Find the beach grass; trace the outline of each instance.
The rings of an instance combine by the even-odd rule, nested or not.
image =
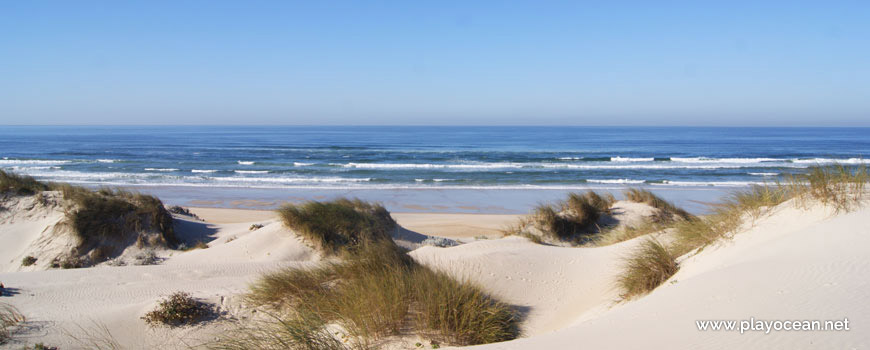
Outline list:
[[[33,195],[43,191],[49,190],[50,186],[29,176],[20,175],[0,170],[0,193],[12,193],[18,195]]]
[[[311,268],[288,268],[267,274],[251,285],[247,300],[251,305],[267,307],[282,316],[273,327],[283,328],[283,332],[291,331],[287,327],[310,330],[312,339],[320,339],[317,335],[326,324],[336,323],[346,330],[358,347],[367,347],[370,341],[390,336],[414,334],[456,345],[470,345],[509,340],[518,336],[517,317],[512,308],[490,296],[480,287],[469,281],[457,279],[443,272],[438,272],[417,263],[394,243],[388,234],[395,224],[388,212],[381,207],[358,201],[340,200],[315,205],[309,202],[302,208],[294,207],[285,223],[290,228],[302,228],[307,229],[306,238],[318,243],[318,247],[326,252],[339,252],[343,260],[336,262],[327,262]],[[325,208],[329,212],[342,214],[330,221],[319,218],[313,223],[306,223],[305,219]],[[299,315],[308,315],[307,321],[320,319],[320,329],[310,324],[299,325]],[[239,340],[231,337],[227,341],[230,345]],[[287,207],[278,211],[285,214]]]
[[[669,202],[659,197],[650,191],[645,189],[631,188],[624,191],[623,194],[628,201],[646,204],[658,210],[662,214],[658,216],[659,221],[667,222],[675,218],[687,220],[693,218],[693,215]]]
[[[25,321],[25,317],[14,307],[4,303],[0,303],[0,344],[4,344],[10,340],[13,334],[13,329],[21,323]]]
[[[592,190],[584,193],[569,193],[567,199],[553,204],[540,204],[534,210],[526,222],[532,224],[550,239],[565,241],[585,241],[592,234],[598,231],[597,223],[602,215],[610,213],[610,209],[615,200],[612,195],[600,195]],[[521,234],[526,227],[516,227],[514,234]]]
[[[619,276],[617,282],[621,291],[620,298],[626,300],[649,293],[676,273],[679,268],[675,255],[664,245],[654,239],[650,238],[644,241],[630,256],[625,259],[622,272]]]
[[[300,205],[289,204],[278,209],[278,213],[285,225],[298,233],[318,248],[328,253],[338,253],[354,249],[363,241],[391,241],[391,234],[396,228],[396,223],[383,206],[366,202],[356,199],[352,200],[343,198],[328,202],[310,202]]]

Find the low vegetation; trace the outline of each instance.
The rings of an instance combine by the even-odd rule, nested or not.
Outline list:
[[[531,238],[528,229],[531,225],[546,237],[538,237],[558,241],[566,241],[576,243],[582,243],[589,240],[600,228],[597,224],[602,215],[610,213],[610,209],[615,200],[612,195],[608,194],[603,196],[593,191],[589,191],[581,194],[570,192],[567,199],[553,204],[543,204],[536,207],[531,215],[517,226],[507,231],[506,234],[512,234],[524,236]]]
[[[21,323],[25,321],[25,317],[15,308],[9,304],[0,303],[0,344],[4,344],[9,341],[13,334],[13,330]]]
[[[25,266],[30,266],[36,263],[38,259],[32,256],[26,256],[26,257],[22,259],[21,265],[27,267]]]
[[[247,298],[251,304],[268,308],[278,315],[267,327],[277,333],[264,334],[256,329],[242,328],[212,347],[219,349],[277,348],[279,343],[290,348],[309,349],[318,348],[341,349],[347,346],[323,329],[329,324],[337,324],[348,333],[348,342],[355,348],[367,348],[371,341],[390,336],[415,334],[456,345],[482,344],[513,339],[518,335],[517,318],[511,307],[493,298],[471,282],[455,279],[445,273],[432,270],[417,263],[393,243],[388,233],[396,226],[387,210],[361,201],[342,200],[280,209],[286,224],[295,230],[306,229],[305,237],[327,252],[339,252],[343,258],[342,262],[327,263],[308,269],[289,268],[268,274],[252,285]],[[305,220],[323,212],[339,214],[334,216],[318,217],[313,223]]]
[[[634,188],[624,191],[624,195],[626,200],[638,203],[644,203],[656,209],[658,213],[654,217],[654,221],[664,223],[668,223],[676,219],[690,220],[695,217],[690,213],[657,196],[649,190]]]
[[[119,253],[125,247],[135,242],[139,247],[152,246],[173,246],[177,244],[171,214],[164,207],[162,202],[153,196],[118,190],[107,189],[93,190],[67,184],[46,183],[38,181],[28,176],[17,175],[0,170],[0,192],[21,195],[36,195],[41,202],[46,200],[43,191],[59,191],[62,195],[67,222],[80,242],[69,257],[58,258],[54,265],[60,267],[79,267],[102,262]],[[22,265],[28,265],[23,260]]]
[[[329,253],[339,253],[355,250],[362,242],[391,241],[391,234],[396,228],[396,224],[386,209],[380,205],[368,203],[360,200],[339,199],[331,202],[309,202],[302,205],[295,205],[289,204],[280,208],[278,212],[285,225],[293,229],[318,248]]]
[[[50,185],[37,181],[33,177],[14,174],[0,170],[0,193],[10,193],[18,195],[33,195],[43,191],[46,191],[50,189]]]
[[[622,273],[619,277],[617,282],[622,291],[620,296],[624,299],[630,299],[637,296],[646,294],[653,290],[677,272],[679,268],[675,255],[666,247],[654,239],[650,238],[642,243],[625,261],[625,265]]]
[[[194,324],[208,317],[212,312],[211,306],[190,296],[190,294],[183,292],[176,292],[160,302],[157,308],[147,313],[142,317],[149,325],[158,325],[177,326]]]
[[[734,193],[720,204],[714,206],[711,214],[703,217],[685,215],[656,199],[648,191],[632,190],[626,192],[626,197],[632,200],[647,203],[665,211],[671,211],[682,219],[667,223],[651,225],[634,233],[641,235],[651,230],[673,229],[673,241],[668,247],[655,241],[645,241],[638,250],[627,259],[619,284],[625,299],[647,293],[669,278],[678,268],[675,258],[701,249],[718,241],[729,238],[739,231],[748,220],[755,220],[769,213],[771,209],[791,199],[798,206],[806,206],[812,203],[820,203],[836,212],[849,211],[861,205],[866,193],[865,188],[870,176],[866,165],[856,166],[831,165],[807,168],[806,173],[788,176],[783,181],[763,186],[754,186]]]

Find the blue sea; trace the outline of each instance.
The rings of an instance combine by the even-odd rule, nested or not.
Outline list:
[[[550,127],[294,126],[0,126],[0,168],[42,179],[98,186],[108,185],[130,187],[250,189],[278,198],[281,191],[301,192],[439,189],[456,191],[523,190],[565,191],[592,188],[614,189],[631,185],[658,188],[730,188],[771,181],[784,174],[798,173],[815,164],[860,164],[870,155],[870,128],[717,128],[673,127]]]

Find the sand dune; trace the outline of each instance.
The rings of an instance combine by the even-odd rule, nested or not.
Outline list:
[[[866,247],[870,241],[870,209],[865,208],[846,214],[835,214],[820,206],[801,210],[786,202],[730,240],[682,259],[682,268],[670,281],[647,296],[629,302],[616,303],[618,293],[614,284],[623,259],[640,239],[599,248],[572,248],[538,245],[518,237],[474,241],[452,248],[421,247],[410,253],[418,261],[479,283],[492,293],[524,312],[523,339],[479,347],[496,349],[627,348],[862,348],[870,346],[870,339],[864,329],[870,309],[866,304],[870,280],[864,272],[870,265]],[[8,347],[20,348],[23,343],[44,342],[64,348],[78,347],[64,332],[82,336],[79,326],[102,324],[127,348],[183,348],[181,339],[193,344],[214,339],[226,325],[218,321],[198,326],[175,329],[149,327],[139,318],[161,298],[175,291],[184,291],[217,304],[225,318],[246,317],[238,296],[263,272],[283,266],[310,266],[322,258],[268,213],[242,210],[196,211],[197,215],[223,223],[178,218],[176,227],[185,240],[205,240],[209,249],[162,252],[163,263],[150,266],[100,266],[87,269],[3,272],[0,279],[11,291],[1,300],[14,305],[27,315],[31,327],[18,335]],[[796,332],[750,333],[697,331],[695,320],[749,319],[841,319],[847,316],[855,329],[847,332]],[[465,238],[510,222],[515,216],[482,217],[471,214],[442,214],[443,227],[435,216],[397,214],[398,221],[415,232]],[[16,271],[13,265],[20,262],[18,249],[37,237],[53,218],[0,222],[4,271]],[[266,225],[259,230],[248,230],[252,222]]]

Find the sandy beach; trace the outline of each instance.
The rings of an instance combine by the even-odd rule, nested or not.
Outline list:
[[[418,213],[392,213],[401,228],[393,239],[406,241],[413,249],[409,255],[422,264],[474,282],[522,313],[521,336],[518,340],[479,346],[492,349],[571,348],[582,346],[618,349],[642,347],[703,348],[862,348],[870,345],[864,326],[870,311],[864,302],[869,281],[862,272],[870,265],[864,246],[870,242],[870,209],[865,207],[846,213],[838,213],[819,203],[801,208],[791,201],[781,204],[759,219],[745,222],[733,238],[679,258],[680,270],[660,287],[640,299],[620,302],[617,280],[626,257],[642,242],[645,236],[602,247],[565,247],[536,244],[520,236],[503,237],[503,230],[521,218],[517,215]],[[99,266],[77,269],[46,269],[44,265],[20,266],[24,254],[33,254],[34,246],[50,247],[42,233],[62,219],[56,211],[22,200],[0,220],[2,282],[6,287],[2,302],[11,304],[27,316],[27,323],[4,348],[16,348],[41,341],[63,349],[98,348],[86,345],[110,339],[126,349],[183,348],[215,342],[231,325],[224,320],[242,320],[251,314],[241,298],[253,281],[266,272],[283,267],[311,267],[326,258],[281,223],[274,211],[193,207],[189,209],[197,218],[175,214],[175,230],[184,241],[203,240],[208,249],[158,252],[159,258],[155,265]],[[149,326],[140,318],[160,300],[175,291],[183,291],[216,305],[220,318],[193,326],[173,328]],[[821,320],[848,319],[853,330],[819,332],[699,331],[696,320],[750,320]],[[641,204],[616,201],[613,211],[621,221],[645,215]],[[450,238],[463,244],[448,248],[420,245],[422,239],[432,236]],[[386,348],[413,348],[422,338],[410,337],[388,343]],[[250,230],[252,224],[264,225],[261,229]]]

